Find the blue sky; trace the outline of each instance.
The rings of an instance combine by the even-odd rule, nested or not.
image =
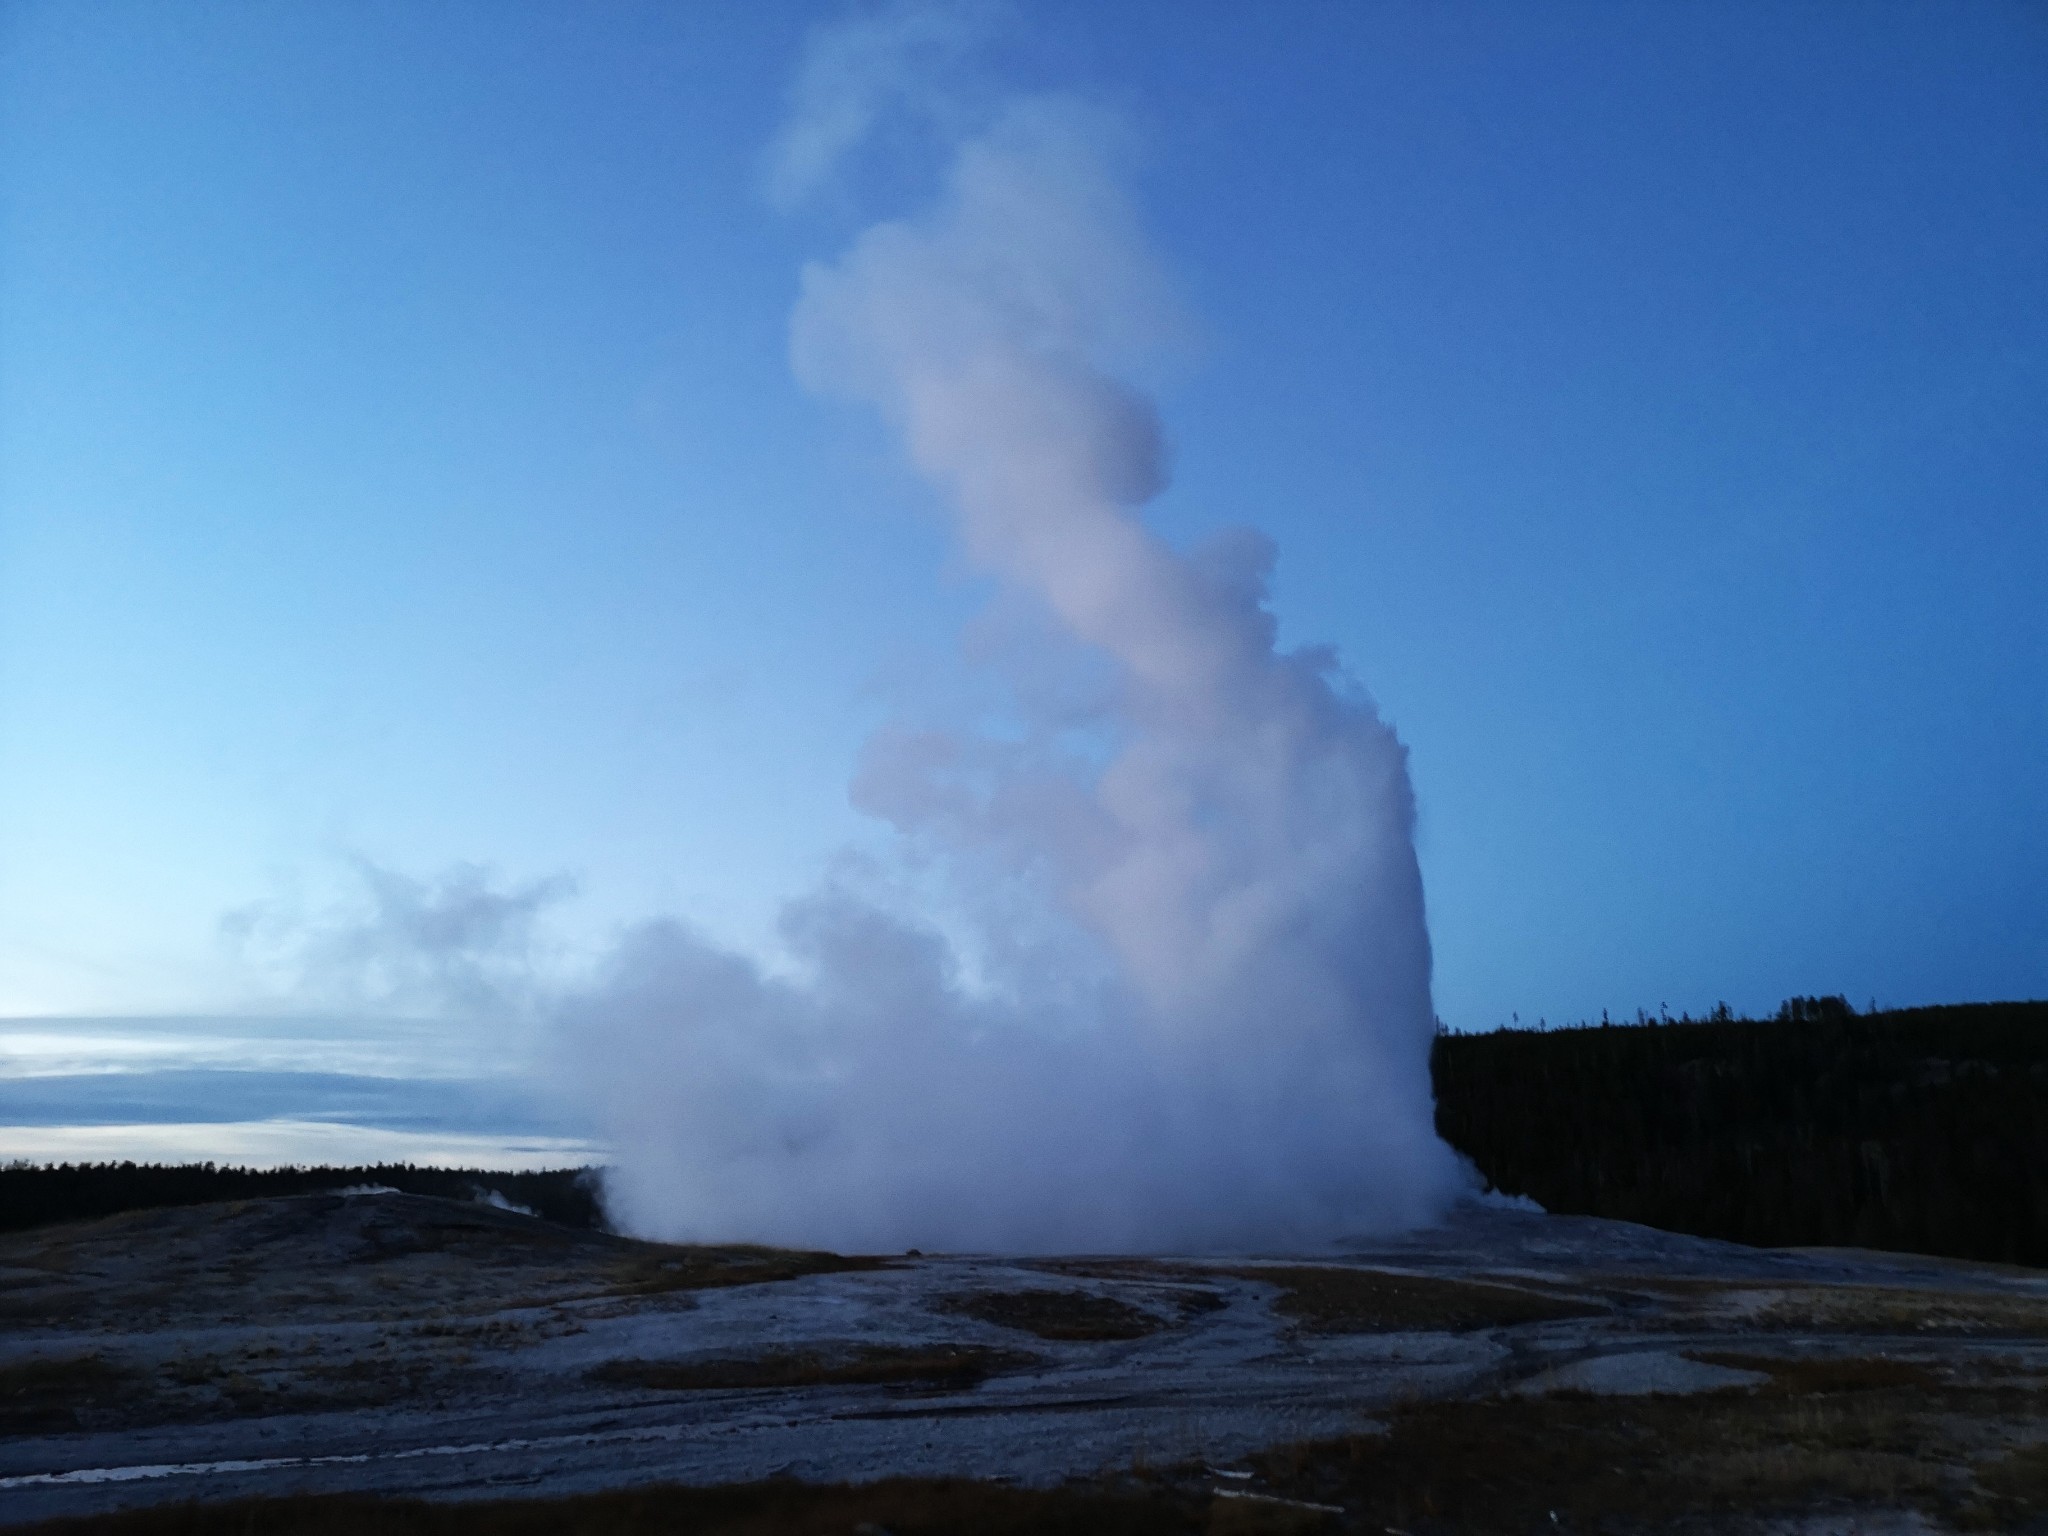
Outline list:
[[[675,913],[736,944],[765,944],[778,903],[878,834],[846,802],[860,742],[902,705],[948,689],[960,630],[986,603],[886,433],[792,381],[785,336],[800,266],[924,195],[931,169],[914,144],[884,145],[816,209],[783,218],[760,198],[762,163],[806,31],[839,10],[808,5],[16,3],[0,13],[0,1014],[22,1017],[274,1012],[304,1004],[222,939],[222,915],[345,889],[352,858],[422,878],[466,860],[515,885],[568,875],[553,931],[570,951],[648,914]],[[1332,642],[1411,746],[1442,1015],[1460,1028],[1836,992],[1899,1005],[2048,993],[2048,23],[2028,5],[1082,5],[1017,4],[984,68],[1012,83],[1092,93],[1137,124],[1143,209],[1199,333],[1159,389],[1175,483],[1148,514],[1175,541],[1249,522],[1279,542],[1275,608],[1290,643]]]

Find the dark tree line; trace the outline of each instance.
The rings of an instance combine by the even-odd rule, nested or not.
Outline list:
[[[255,1169],[200,1164],[166,1165],[126,1162],[45,1166],[18,1163],[0,1167],[0,1230],[14,1230],[53,1222],[95,1218],[129,1210],[330,1191],[356,1186],[384,1186],[411,1193],[463,1200],[487,1198],[492,1192],[549,1220],[580,1228],[600,1228],[604,1222],[594,1173],[579,1169],[514,1172],[391,1164],[348,1168],[322,1167]]]
[[[1438,1035],[1433,1057],[1438,1129],[1499,1191],[1529,1196],[1552,1212],[1595,1215],[1758,1245],[1847,1245],[2048,1266],[2048,1002],[1966,1005],[1858,1014],[1840,997],[1792,999],[1770,1021],[1734,1020],[1722,1008],[1711,1019]]]
[[[1642,1018],[1631,1024],[1438,1036],[1433,1056],[1438,1130],[1500,1191],[1529,1196],[1553,1212],[1602,1216],[1759,1245],[1849,1245],[2048,1266],[2048,1002],[1971,1005],[1857,1014],[1840,998],[1795,998],[1770,1021],[1733,1019],[1723,1008],[1704,1021]],[[575,1169],[517,1173],[396,1166],[266,1169],[132,1163],[0,1167],[0,1231],[153,1207],[315,1192],[368,1184],[462,1200],[493,1192],[552,1221],[587,1229],[604,1225],[595,1172]]]

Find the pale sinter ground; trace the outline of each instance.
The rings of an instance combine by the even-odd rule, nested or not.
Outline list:
[[[352,1489],[452,1498],[555,1494],[651,1482],[724,1483],[784,1476],[831,1483],[904,1475],[962,1475],[1042,1485],[1153,1468],[1227,1496],[1249,1492],[1349,1508],[1314,1458],[1261,1456],[1273,1448],[1376,1432],[1403,1412],[1606,1414],[1649,1425],[1676,1401],[1755,1419],[1757,1445],[1701,1441],[1692,1480],[1750,1489],[1772,1528],[1942,1528],[1943,1511],[1972,1511],[2048,1440],[2048,1275],[1895,1255],[1747,1249],[1614,1223],[1472,1205],[1432,1232],[1288,1257],[1032,1260],[984,1256],[846,1258],[755,1249],[670,1248],[555,1227],[509,1211],[394,1194],[338,1194],[142,1213],[0,1237],[0,1524],[181,1499]],[[1779,1419],[1788,1403],[1869,1414],[1878,1400],[1913,1422],[1863,1428],[1793,1467]],[[1816,1512],[1785,1524],[1785,1490],[1818,1487]],[[1998,1519],[2030,1508],[2023,1476]]]

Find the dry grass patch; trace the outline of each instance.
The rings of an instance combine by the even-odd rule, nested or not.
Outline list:
[[[2011,1394],[1935,1389],[1874,1369],[1858,1384],[1845,1370],[1816,1391],[1773,1390],[1680,1397],[1606,1398],[1584,1395],[1412,1404],[1392,1414],[1386,1433],[1283,1448],[1252,1459],[1266,1486],[1293,1497],[1345,1505],[1355,1527],[1376,1531],[1388,1526],[1421,1535],[1563,1529],[1642,1532],[1723,1530],[1733,1517],[1790,1517],[1829,1511],[1919,1509],[1952,1527],[2007,1530],[2044,1507],[2048,1457],[2006,1456],[1977,1475],[1976,1464],[2020,1435],[2048,1430],[2042,1401]]]
[[[610,1295],[637,1296],[783,1281],[818,1274],[877,1269],[888,1263],[887,1259],[745,1245],[722,1246],[666,1246],[631,1254],[612,1265]]]
[[[1036,1260],[1022,1266],[1039,1272],[1102,1280],[1178,1282],[1205,1278],[1208,1272],[1185,1261],[1134,1257],[1124,1258],[1065,1258]]]
[[[1998,1293],[1933,1291],[1864,1286],[1813,1286],[1774,1291],[1753,1316],[1757,1326],[1774,1330],[1895,1334],[1970,1335],[2048,1337],[2048,1299]]]
[[[1202,1528],[1205,1536],[1312,1536],[1332,1529],[1341,1518],[1329,1512],[1286,1501],[1266,1501],[1256,1498],[1219,1497],[1211,1507],[1207,1521]]]
[[[763,1388],[782,1389],[821,1386],[914,1384],[936,1389],[959,1390],[972,1387],[994,1374],[1027,1368],[1037,1363],[1035,1357],[1008,1351],[964,1346],[905,1348],[861,1346],[822,1350],[769,1350],[755,1355],[684,1361],[614,1360],[598,1365],[585,1374],[593,1383],[661,1391],[722,1390]]]
[[[125,1398],[120,1417],[129,1424],[194,1423],[292,1413],[374,1408],[415,1400],[453,1378],[449,1360],[386,1352],[288,1357],[274,1347],[259,1351],[233,1351],[223,1354],[185,1352],[161,1362],[149,1387]]]
[[[1167,1326],[1165,1318],[1115,1298],[1079,1291],[1029,1289],[1008,1291],[969,1291],[938,1298],[933,1304],[935,1310],[973,1318],[1054,1341],[1105,1341],[1138,1339]]]
[[[1054,1531],[1076,1536],[1203,1536],[1208,1502],[1183,1496],[1096,1489],[1028,1490],[966,1480],[894,1480],[851,1486],[820,1486],[781,1481],[712,1489],[660,1487],[559,1499],[448,1503],[341,1496],[315,1496],[209,1505],[194,1504],[49,1522],[19,1529],[19,1536],[246,1536],[288,1532],[293,1536],[680,1536],[844,1536],[856,1532],[889,1532],[896,1536],[1028,1536]],[[1275,1536],[1285,1527],[1268,1524],[1233,1528]]]
[[[1713,1365],[1768,1374],[1773,1380],[1759,1390],[1775,1394],[1816,1395],[1895,1388],[1936,1388],[1945,1384],[1945,1374],[1926,1363],[1881,1357],[1790,1357],[1719,1351],[1689,1351],[1690,1358]]]
[[[1227,1271],[1239,1277],[1270,1283],[1283,1288],[1275,1309],[1312,1334],[1421,1330],[1463,1331],[1600,1314],[1603,1309],[1595,1304],[1540,1294],[1508,1286],[1393,1273],[1352,1266],[1264,1266]]]
[[[125,1402],[138,1380],[133,1372],[109,1363],[96,1353],[61,1357],[34,1357],[0,1365],[0,1432],[12,1434],[56,1433],[78,1429],[87,1418],[114,1412]]]
[[[2038,1513],[2048,1511],[2048,1444],[2036,1444],[2004,1455],[1980,1465],[1977,1471],[1979,1485],[1995,1507],[2002,1505]]]

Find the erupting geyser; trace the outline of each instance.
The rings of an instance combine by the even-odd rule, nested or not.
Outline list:
[[[617,1150],[610,1197],[620,1220],[645,1235],[878,1249],[1183,1250],[1287,1246],[1426,1221],[1464,1186],[1458,1162],[1432,1130],[1430,958],[1405,750],[1325,650],[1279,652],[1265,596],[1271,545],[1247,530],[1187,555],[1162,542],[1135,513],[1163,484],[1161,433],[1150,402],[1117,375],[1164,326],[1164,288],[1118,177],[1114,121],[1066,97],[1015,100],[954,149],[943,195],[923,216],[869,228],[837,262],[807,269],[792,324],[794,365],[807,387],[869,402],[900,430],[913,463],[944,495],[966,555],[1066,645],[1109,669],[1093,716],[1037,719],[1002,733],[893,730],[873,744],[854,792],[951,882],[945,935],[891,901],[835,887],[791,905],[783,926],[794,970],[773,974],[672,924],[649,925],[622,944],[602,985],[568,1007],[584,1084]]]

